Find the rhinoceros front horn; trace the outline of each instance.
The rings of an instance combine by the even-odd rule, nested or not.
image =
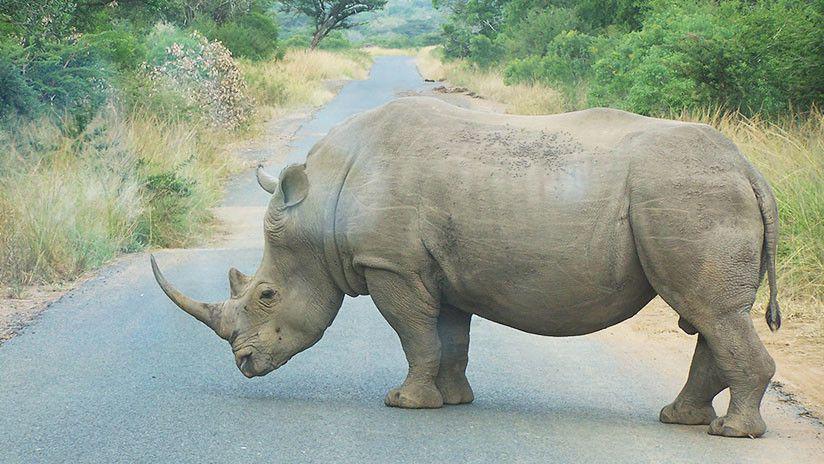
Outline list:
[[[222,334],[220,330],[219,317],[222,304],[208,303],[203,303],[188,297],[175,288],[168,282],[159,269],[153,255],[150,255],[150,259],[154,277],[166,295],[179,307],[186,312],[205,324],[217,333],[221,338],[226,338],[225,334]]]
[[[278,187],[279,182],[277,178],[271,176],[263,170],[262,164],[257,166],[256,173],[257,181],[262,188],[270,194],[274,194],[274,193]]]

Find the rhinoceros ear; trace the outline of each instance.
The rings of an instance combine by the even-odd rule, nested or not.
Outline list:
[[[240,295],[243,291],[243,290],[250,280],[250,277],[245,275],[236,268],[232,267],[229,271],[229,277],[230,289],[232,297],[236,297]]]
[[[305,199],[308,194],[309,188],[309,181],[305,171],[305,164],[287,166],[280,174],[280,188],[282,192],[285,206],[290,207],[297,205]]]

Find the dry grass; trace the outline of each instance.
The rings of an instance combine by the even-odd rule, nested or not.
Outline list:
[[[220,180],[231,170],[231,159],[221,150],[229,134],[184,123],[163,119],[141,110],[125,116],[121,110],[111,107],[101,113],[87,130],[77,136],[61,132],[57,125],[47,120],[17,124],[12,131],[0,134],[5,149],[0,155],[0,275],[0,281],[17,286],[68,279],[105,262],[121,252],[133,251],[149,244],[168,246],[184,245],[199,235],[210,218],[208,208],[219,198]]]
[[[146,246],[184,246],[208,233],[212,222],[211,208],[221,197],[223,179],[239,165],[226,148],[232,141],[247,134],[214,128],[186,117],[144,107],[128,110],[111,103],[82,134],[72,134],[51,120],[10,123],[0,128],[0,285],[16,290],[28,285],[68,280],[111,259],[118,254],[142,249]],[[370,58],[364,52],[344,53],[292,51],[281,62],[241,63],[252,96],[258,105],[270,110],[302,105],[320,105],[335,95],[325,81],[366,77]]]
[[[507,113],[531,115],[560,113],[564,111],[564,96],[559,92],[544,86],[522,84],[506,85],[500,73],[493,70],[486,71],[480,70],[463,61],[442,62],[439,47],[425,47],[417,55],[417,64],[419,71],[424,78],[440,81],[447,81],[454,86],[463,87],[482,97],[505,104]]]
[[[320,50],[289,50],[281,60],[273,60],[262,62],[241,61],[240,66],[247,83],[250,94],[260,106],[275,110],[303,105],[318,106],[330,100],[336,93],[325,81],[336,80],[363,79],[367,77],[371,58],[366,54],[355,51],[338,53]]]

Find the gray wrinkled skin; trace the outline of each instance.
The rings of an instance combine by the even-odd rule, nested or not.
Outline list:
[[[369,295],[399,337],[409,363],[407,380],[386,395],[386,405],[408,408],[432,408],[470,402],[475,398],[465,375],[471,316],[475,315],[531,333],[553,336],[582,335],[606,328],[633,316],[657,294],[679,312],[681,329],[699,336],[687,383],[674,402],[661,410],[661,422],[708,425],[712,435],[760,437],[767,430],[758,408],[775,366],[755,331],[748,315],[765,272],[772,292],[766,320],[775,331],[780,323],[773,270],[778,212],[769,186],[730,141],[709,126],[648,118],[616,110],[595,109],[550,116],[513,116],[471,112],[432,98],[404,98],[352,118],[333,130],[311,150],[304,165],[289,166],[275,179],[259,170],[259,184],[273,195],[264,221],[265,247],[263,262],[253,277],[230,270],[231,299],[210,305],[190,300],[168,284],[155,266],[156,278],[172,299],[231,343],[240,370],[249,377],[267,374],[319,340],[338,312],[344,295]],[[717,418],[711,402],[721,390],[730,387],[731,400],[727,415]]]

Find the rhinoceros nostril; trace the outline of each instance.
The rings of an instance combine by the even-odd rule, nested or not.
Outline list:
[[[252,370],[252,363],[251,356],[247,355],[239,359],[238,367],[240,371],[245,377],[250,378],[254,377],[256,375]]]
[[[235,359],[236,361],[236,365],[240,368],[244,361],[252,354],[252,350],[247,347],[234,352]]]

